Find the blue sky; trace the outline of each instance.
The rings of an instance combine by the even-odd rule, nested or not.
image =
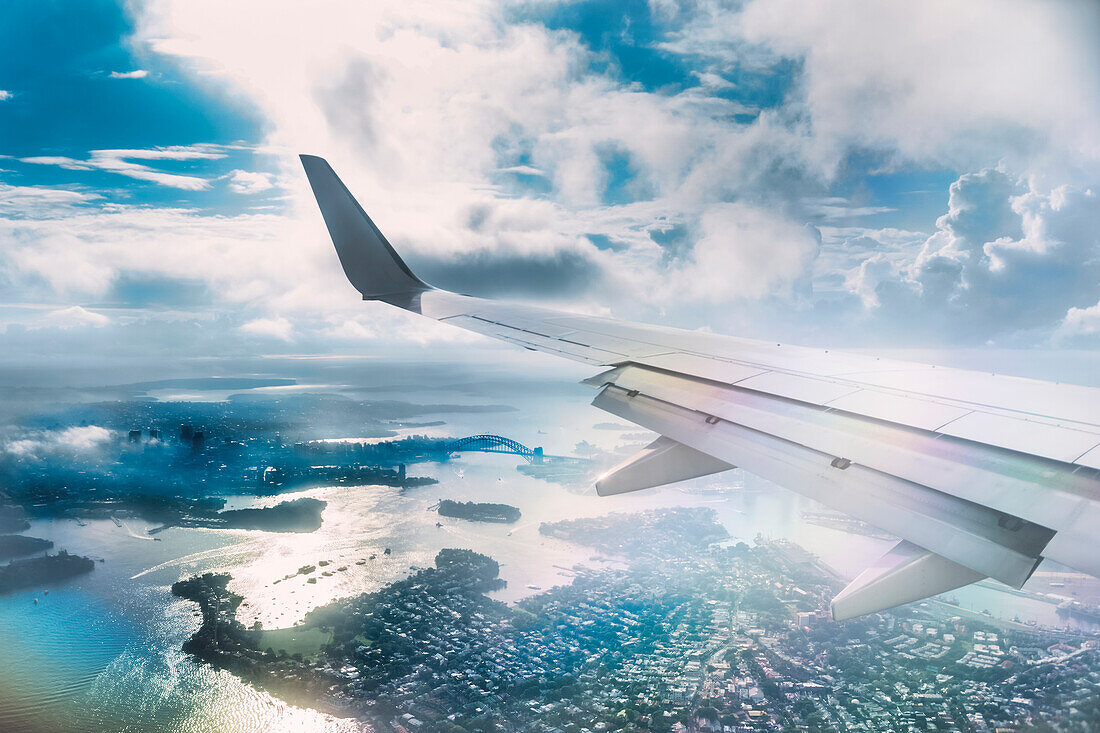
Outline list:
[[[8,157],[6,182],[40,186],[76,185],[97,191],[107,200],[162,205],[175,203],[215,208],[234,203],[218,185],[208,191],[183,193],[178,189],[139,182],[99,170],[76,172],[19,161],[24,157],[63,156],[83,160],[94,150],[128,149],[133,150],[204,143],[229,145],[241,141],[258,141],[261,136],[262,120],[248,107],[190,82],[176,66],[153,55],[138,56],[126,41],[133,30],[133,20],[119,2],[104,0],[74,3],[16,1],[4,5],[0,41],[5,52],[0,58],[0,75],[10,96],[0,116],[0,140]],[[216,161],[177,161],[160,164],[159,170],[212,177],[224,175],[235,168],[255,165],[251,151],[232,151]],[[136,71],[139,78],[116,78]]]
[[[310,10],[293,4],[164,1],[65,3],[15,1],[0,13],[0,287],[0,340],[29,354],[80,347],[122,353],[195,348],[214,356],[252,350],[304,352],[431,347],[463,336],[364,309],[344,287],[294,158],[302,150],[326,155],[409,260],[430,281],[469,292],[759,337],[853,346],[1092,346],[1100,335],[1098,75],[1095,7],[1072,3],[975,4],[970,14],[841,0],[808,10],[786,0],[678,4],[672,0],[499,3],[334,3]]]

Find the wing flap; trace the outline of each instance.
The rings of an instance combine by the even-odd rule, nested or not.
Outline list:
[[[858,518],[874,526],[1017,588],[1029,578],[1053,532],[1017,518],[1007,518],[1003,513],[855,464],[846,465],[833,456],[720,419],[709,421],[705,414],[611,385],[604,388],[593,402],[595,406],[733,465]]]
[[[734,468],[734,466],[666,437],[662,436],[643,449],[599,478],[594,486],[600,496],[620,494],[660,486],[716,473]]]
[[[834,619],[840,621],[880,611],[949,591],[985,578],[981,573],[903,540],[895,546],[859,575],[831,600],[831,608]]]
[[[835,456],[840,456],[867,467],[974,502],[990,506],[1012,516],[1026,516],[1034,522],[1057,530],[1068,526],[1079,512],[1082,499],[1092,500],[1098,485],[1090,472],[1021,454],[904,427],[744,389],[739,385],[721,385],[626,365],[595,378],[599,385],[612,383],[625,390],[637,392]],[[1044,501],[1036,502],[1036,492],[1043,492]]]

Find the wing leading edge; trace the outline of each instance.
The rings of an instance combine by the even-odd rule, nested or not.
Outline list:
[[[367,300],[378,300],[513,344],[610,369],[586,381],[600,390],[593,404],[663,436],[596,482],[600,495],[644,489],[739,466],[902,538],[900,543],[849,584],[833,601],[834,617],[845,619],[934,595],[989,576],[1019,589],[1044,557],[1100,577],[1100,558],[1093,550],[1093,533],[1100,519],[1100,389],[921,365],[577,315],[474,298],[435,289],[414,276],[323,158],[301,157],[347,278]]]

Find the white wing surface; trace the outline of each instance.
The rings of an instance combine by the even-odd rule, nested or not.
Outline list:
[[[302,155],[302,161],[347,276],[366,300],[379,300],[474,332],[606,369],[586,382],[600,390],[593,404],[660,434],[662,438],[596,483],[599,494],[621,493],[739,467],[901,537],[902,541],[834,598],[833,614],[840,619],[877,611],[990,577],[1019,589],[1044,557],[1100,577],[1100,559],[1094,534],[1100,526],[1100,390],[1096,389],[592,317],[491,301],[433,289],[414,276],[323,159]]]

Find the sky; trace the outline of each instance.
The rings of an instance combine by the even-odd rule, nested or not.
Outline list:
[[[516,299],[569,310],[789,342],[852,348],[1097,349],[1100,338],[1100,3],[1055,0],[921,3],[671,0],[302,2],[190,0],[9,1],[0,5],[0,282],[0,363],[237,358],[249,354],[455,354],[491,349],[482,338],[360,300],[344,279],[297,159],[302,152],[325,156],[410,265],[427,282],[469,294]]]

